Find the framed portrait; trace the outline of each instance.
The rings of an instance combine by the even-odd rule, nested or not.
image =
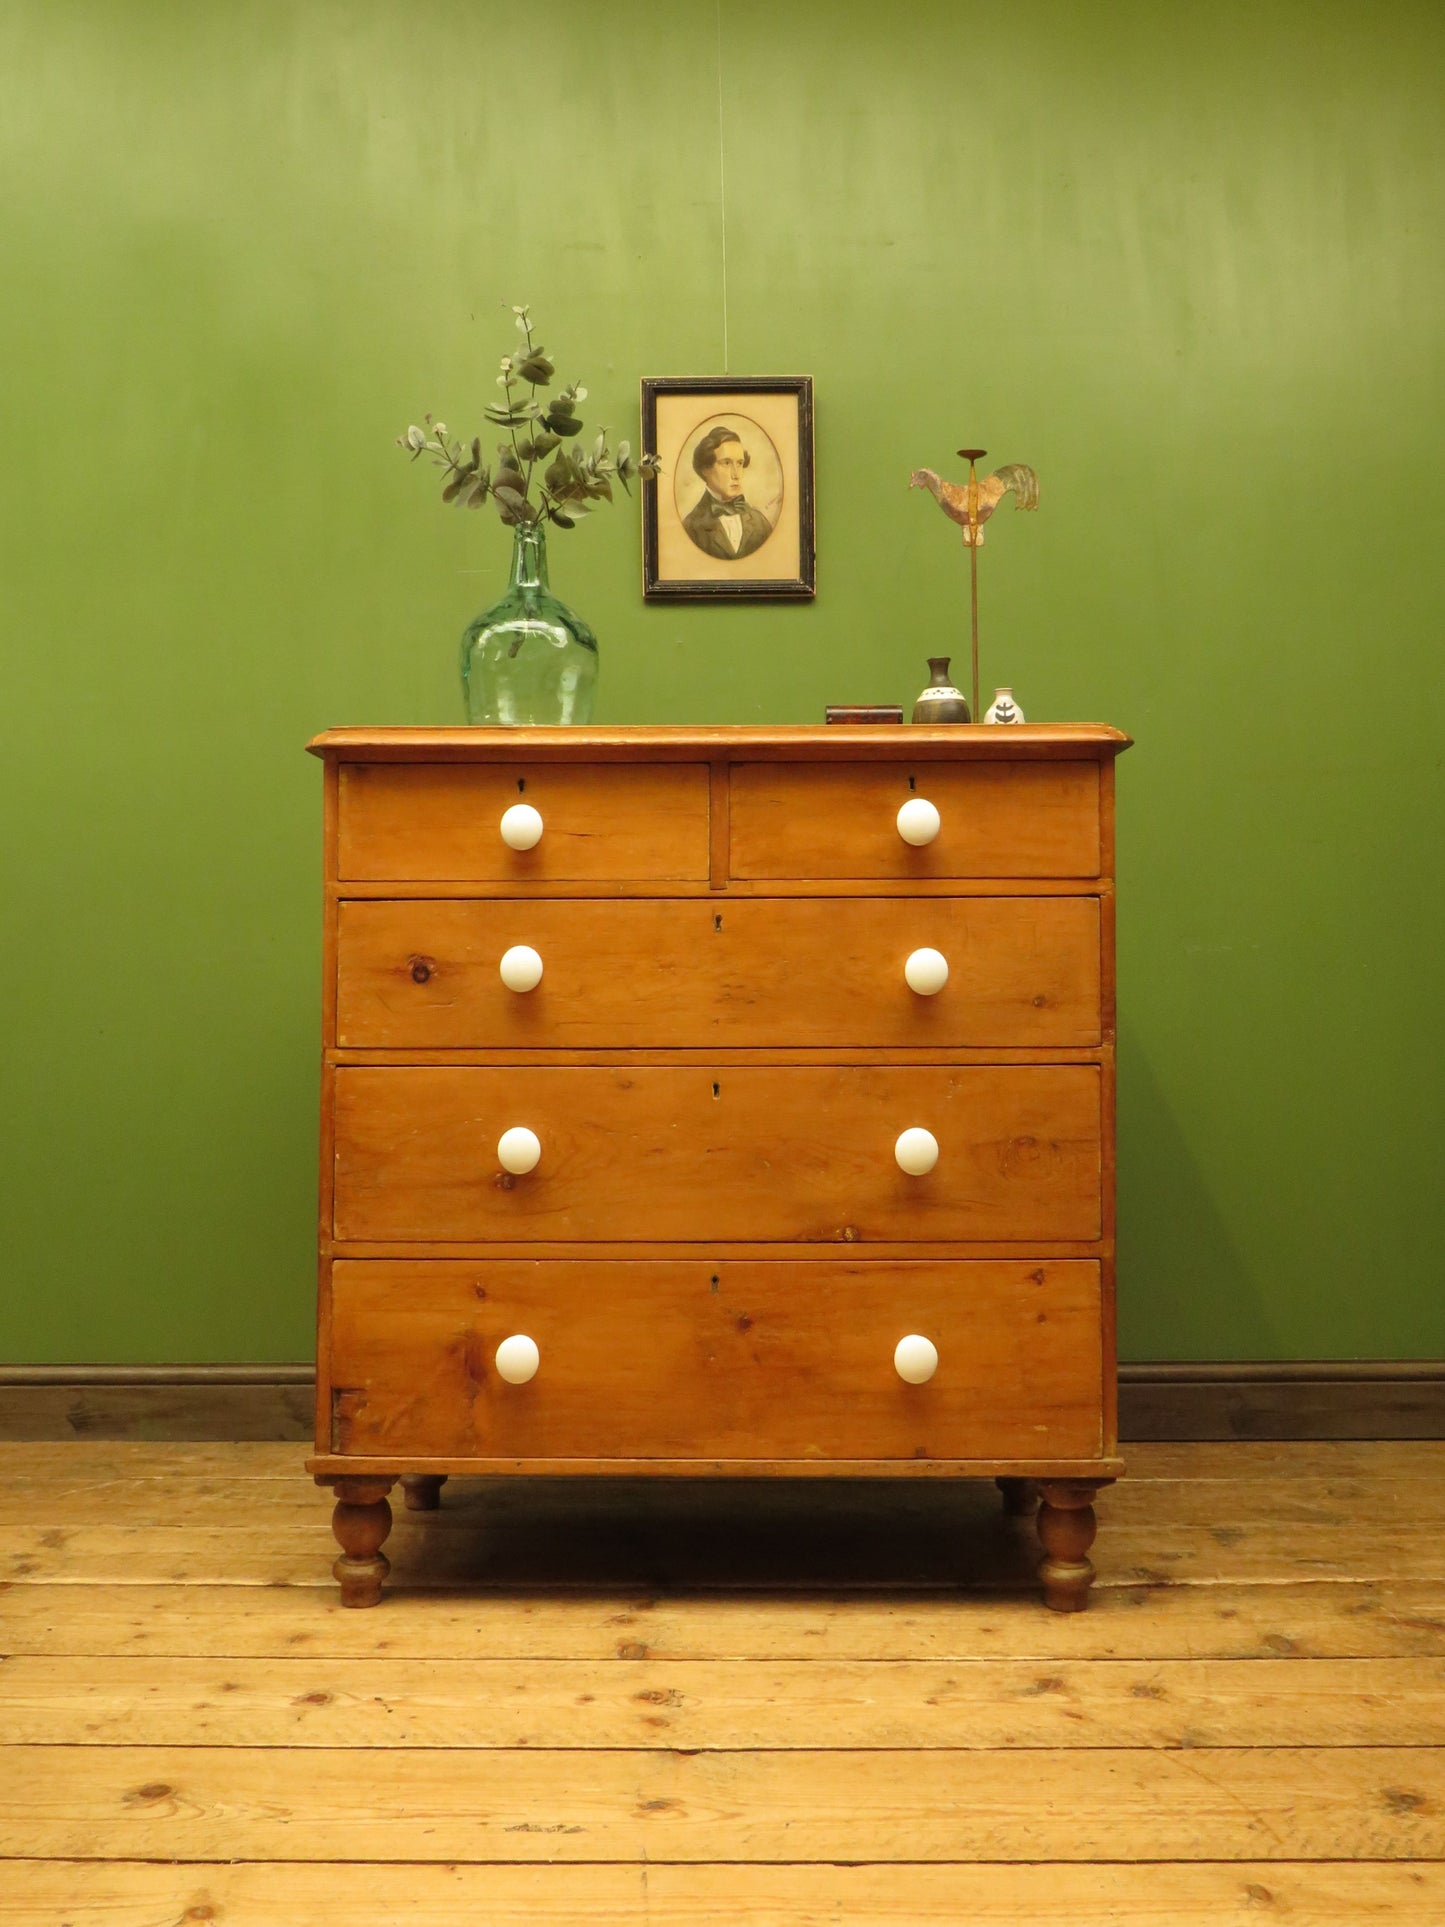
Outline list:
[[[642,446],[658,456],[661,473],[643,483],[642,516],[646,600],[731,598],[760,600],[812,598],[815,589],[812,377],[645,378],[641,384]]]

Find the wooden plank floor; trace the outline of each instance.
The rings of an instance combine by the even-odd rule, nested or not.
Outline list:
[[[391,1589],[376,1611],[342,1612],[330,1578],[329,1501],[306,1480],[294,1445],[0,1444],[0,1919],[8,1927],[334,1927],[590,1927],[639,1921],[655,1927],[1058,1927],[1445,1925],[1445,1443],[1134,1446],[1129,1479],[1100,1500],[1099,1585],[1087,1615],[1049,1615],[1032,1594],[1032,1522],[1004,1518],[991,1485],[452,1482],[436,1515],[397,1515]]]

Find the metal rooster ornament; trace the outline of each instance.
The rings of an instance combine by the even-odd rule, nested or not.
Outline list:
[[[960,449],[958,454],[969,462],[969,477],[966,485],[945,481],[934,471],[923,467],[912,472],[910,487],[927,487],[943,510],[959,526],[970,555],[972,672],[972,716],[979,719],[978,585],[977,554],[985,539],[984,525],[1006,494],[1013,492],[1018,510],[1037,510],[1039,495],[1038,475],[1030,466],[1014,463],[1004,465],[980,481],[975,466],[987,453],[981,449]]]

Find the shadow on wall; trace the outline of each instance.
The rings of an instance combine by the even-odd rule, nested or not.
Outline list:
[[[1271,1360],[1280,1357],[1280,1340],[1269,1321],[1263,1293],[1249,1273],[1189,1147],[1177,1117],[1138,1039],[1121,1023],[1118,1041],[1118,1085],[1119,1356],[1129,1362],[1216,1362],[1225,1358]],[[1215,1335],[1222,1327],[1234,1334],[1225,1348]]]

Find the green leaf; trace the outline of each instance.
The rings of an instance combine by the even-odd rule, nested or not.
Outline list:
[[[484,410],[486,417],[498,425],[510,427],[522,426],[541,417],[542,410],[539,404],[530,400],[515,399],[509,403],[503,402],[488,404]]]
[[[548,512],[554,519],[561,519],[561,526],[573,526],[589,512],[588,506],[585,501],[569,499],[564,499],[550,504]]]
[[[524,380],[534,386],[547,386],[555,372],[555,365],[542,354],[538,353],[527,356],[518,363],[516,373]]]
[[[418,426],[414,424],[408,427],[406,438],[409,446],[418,451],[422,450],[426,445],[428,439],[424,431]]]

